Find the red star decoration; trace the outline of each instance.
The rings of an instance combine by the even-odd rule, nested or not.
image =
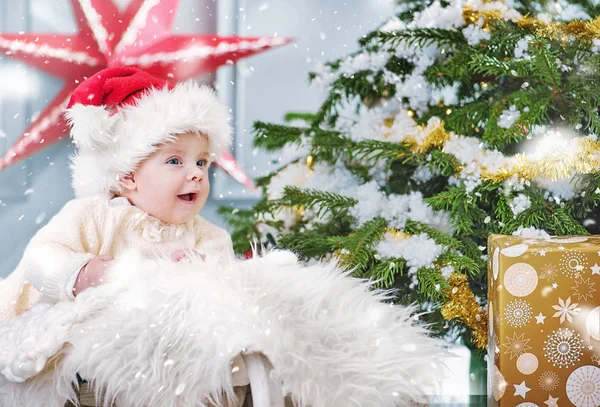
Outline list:
[[[270,48],[291,42],[291,38],[267,37],[248,37],[208,35],[184,35],[172,34],[171,30],[179,0],[132,0],[123,13],[111,0],[70,0],[78,26],[77,35],[49,34],[0,34],[0,50],[11,56],[39,69],[64,80],[64,87],[0,160],[0,170],[17,162],[60,140],[68,131],[63,112],[72,92],[82,80],[104,68],[115,66],[136,66],[173,83],[215,71],[218,67],[264,51]],[[239,182],[254,190],[254,184],[239,166],[231,154],[227,150],[217,164]]]

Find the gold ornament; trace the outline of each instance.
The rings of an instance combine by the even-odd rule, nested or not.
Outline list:
[[[468,326],[472,329],[475,344],[479,349],[487,349],[488,333],[488,319],[487,315],[477,302],[475,297],[469,285],[467,276],[454,272],[449,277],[448,282],[450,286],[446,294],[447,300],[441,307],[441,314],[447,320],[457,320]]]
[[[314,158],[311,153],[306,158],[306,164],[307,166],[312,168],[314,164]]]
[[[387,128],[391,128],[392,127],[394,122],[394,118],[393,117],[391,118],[385,118],[384,120],[384,124]]]
[[[410,237],[410,234],[398,230],[393,228],[387,228],[386,230],[386,234],[390,234],[394,241],[401,241],[406,239]]]
[[[295,219],[296,223],[303,221],[303,217],[305,208],[304,206],[294,206],[293,208],[295,216]]]

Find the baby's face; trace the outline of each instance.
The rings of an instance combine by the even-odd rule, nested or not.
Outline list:
[[[194,133],[185,133],[178,136],[175,142],[168,143],[143,162],[134,174],[136,189],[134,194],[129,197],[133,204],[153,216],[165,222],[177,224],[185,222],[193,218],[202,208],[206,202],[210,189],[208,176],[209,154],[207,136],[199,136]]]

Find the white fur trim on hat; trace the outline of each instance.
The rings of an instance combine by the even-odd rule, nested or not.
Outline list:
[[[77,198],[101,194],[110,195],[121,190],[119,179],[134,171],[143,160],[156,151],[159,145],[173,140],[177,134],[193,131],[206,135],[208,139],[210,161],[215,161],[224,149],[230,145],[232,131],[228,121],[228,109],[208,86],[196,84],[193,80],[176,85],[173,89],[151,89],[133,105],[126,105],[112,115],[102,106],[87,106],[76,104],[66,111],[66,116],[71,126],[71,136],[78,150],[71,163],[73,184]]]

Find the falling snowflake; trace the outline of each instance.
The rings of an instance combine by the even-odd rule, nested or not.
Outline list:
[[[532,348],[528,345],[529,339],[524,339],[524,333],[521,333],[519,336],[515,331],[512,338],[507,336],[506,339],[507,343],[501,345],[507,349],[503,352],[509,355],[511,360],[514,358],[519,356]]]
[[[551,281],[553,281],[556,276],[557,276],[558,272],[558,270],[555,264],[551,263],[544,265],[539,275],[541,279]]]
[[[587,301],[588,297],[593,298],[593,292],[595,292],[595,283],[590,282],[590,278],[585,279],[582,277],[575,281],[575,286],[571,287],[574,291],[573,296],[577,298],[578,301]]]
[[[36,217],[35,222],[35,223],[39,225],[40,224],[43,222],[46,216],[46,212],[42,212]]]
[[[560,269],[562,273],[568,277],[574,278],[575,277],[579,277],[580,275],[588,265],[587,259],[584,254],[578,251],[572,250],[565,250],[560,259]]]
[[[581,359],[579,358],[583,353],[583,342],[579,334],[575,333],[575,331],[567,328],[564,329],[560,328],[547,337],[544,348],[545,355],[550,363],[561,368],[572,366]]]
[[[552,371],[546,371],[540,375],[539,384],[541,389],[548,392],[553,391],[558,387],[560,380],[558,374]]]
[[[504,315],[508,324],[515,328],[519,328],[527,325],[530,320],[532,316],[532,309],[530,305],[525,301],[520,299],[516,299],[508,303],[505,309]]]
[[[551,306],[558,311],[552,317],[560,317],[560,322],[561,324],[565,321],[565,317],[569,322],[572,322],[572,316],[578,315],[581,309],[576,307],[580,304],[576,303],[571,304],[571,298],[569,297],[564,301],[559,297],[559,305],[555,305]]]

